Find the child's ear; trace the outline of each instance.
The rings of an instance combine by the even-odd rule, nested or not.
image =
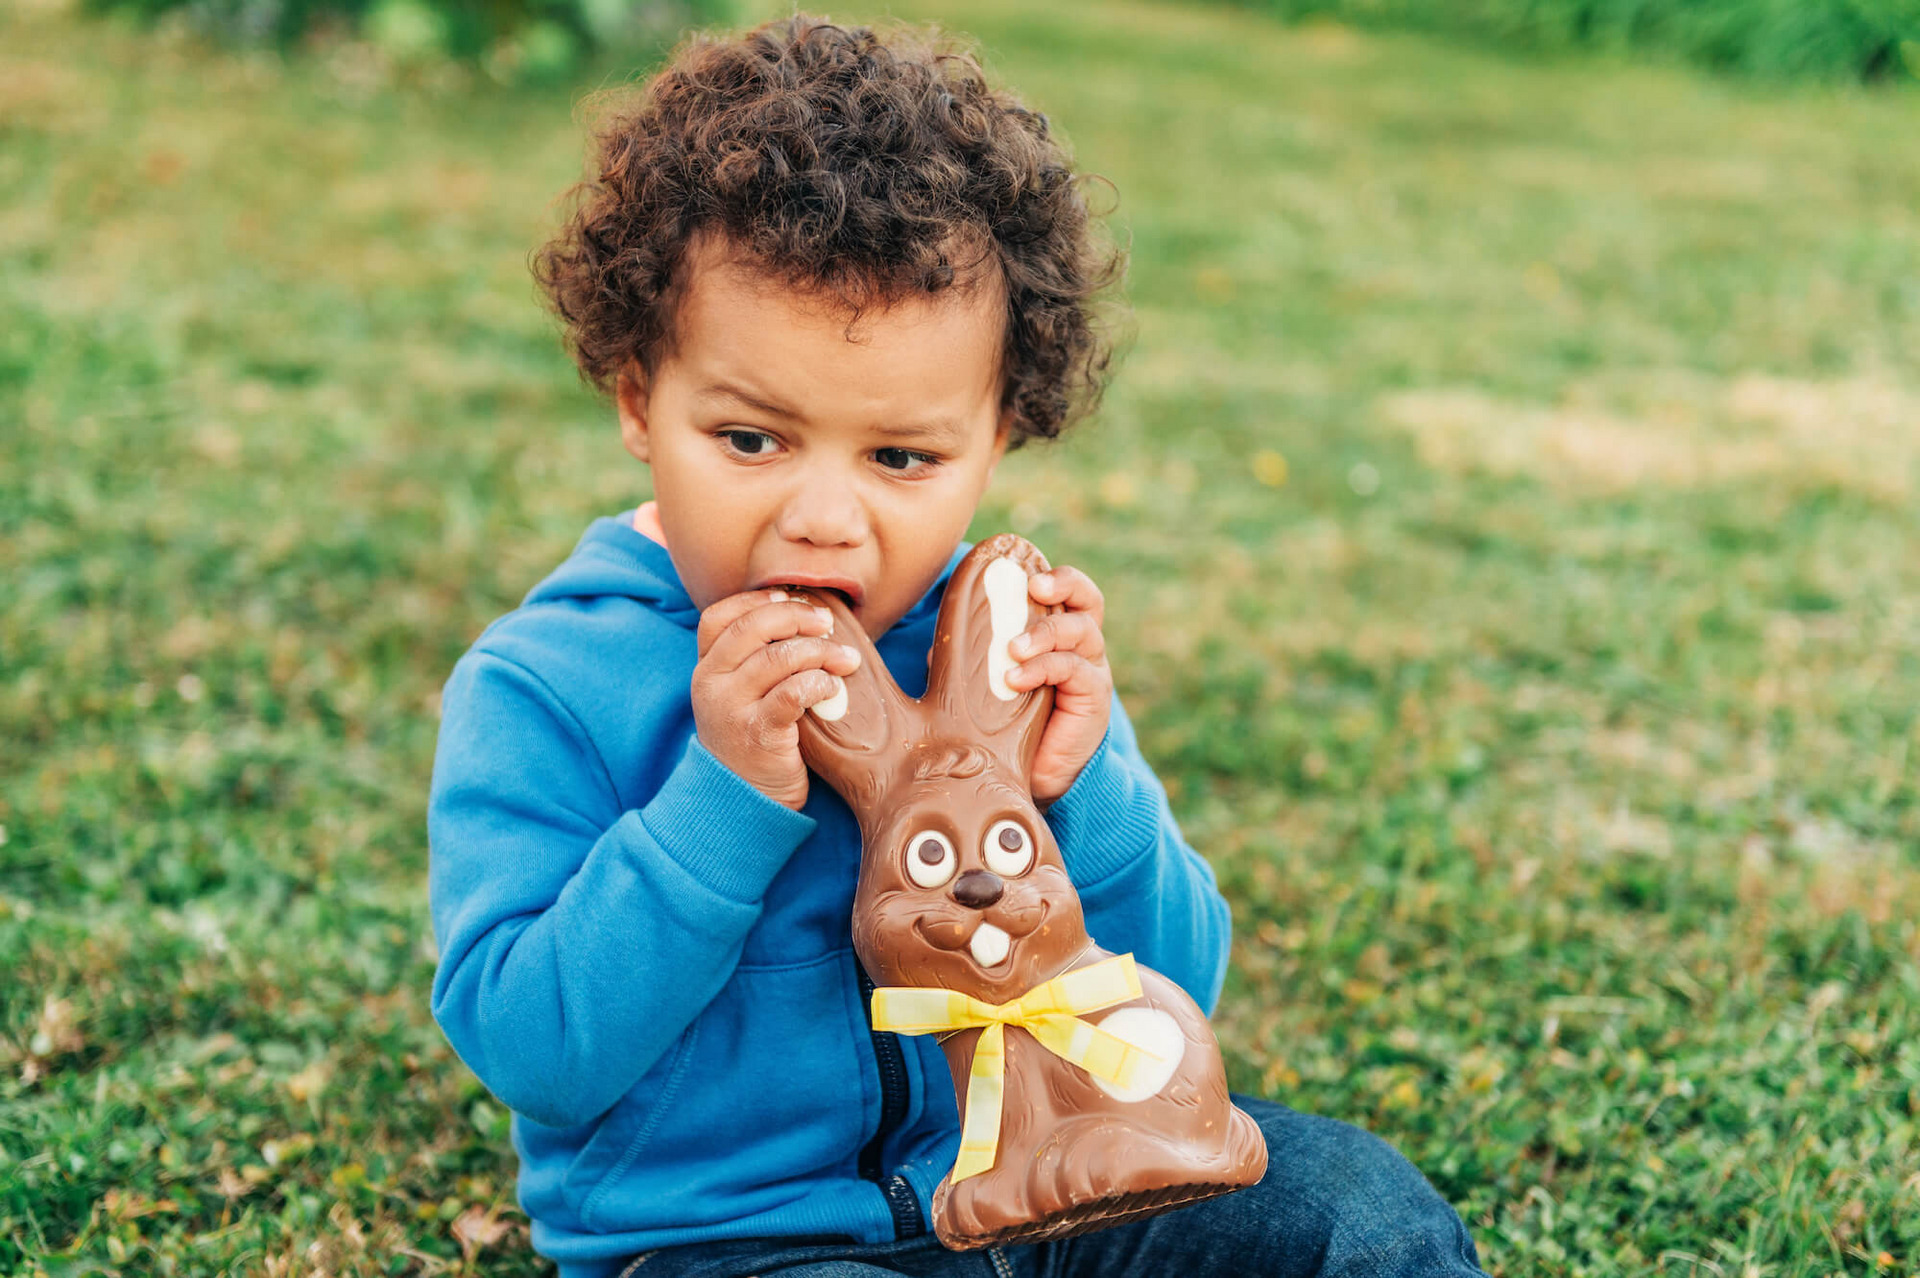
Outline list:
[[[643,463],[650,463],[650,442],[648,417],[648,394],[645,374],[635,362],[616,375],[614,396],[624,446],[630,454]]]
[[[1013,427],[1016,414],[1015,409],[1010,406],[1002,412],[996,431],[991,452],[991,457],[987,474],[990,481],[996,467],[1008,451],[1013,435]]]

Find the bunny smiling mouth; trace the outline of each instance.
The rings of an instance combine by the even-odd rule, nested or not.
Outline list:
[[[1028,917],[1013,917],[1002,920],[1019,930],[1011,931],[976,915],[974,919],[935,918],[921,917],[914,922],[914,929],[939,949],[950,951],[966,949],[982,968],[996,968],[1006,961],[1015,942],[1032,933],[1045,919],[1051,908],[1044,904]]]

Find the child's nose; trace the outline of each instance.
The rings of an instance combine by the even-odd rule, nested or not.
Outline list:
[[[868,530],[866,515],[856,496],[842,484],[829,479],[812,477],[803,479],[786,503],[776,524],[776,530],[783,539],[823,546],[855,546],[864,543]]]

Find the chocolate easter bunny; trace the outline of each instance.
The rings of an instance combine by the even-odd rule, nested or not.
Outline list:
[[[1218,1045],[1203,1012],[1175,983],[1093,943],[1055,841],[1031,796],[1031,768],[1053,699],[1051,686],[1017,693],[1003,682],[1013,663],[1006,646],[1043,610],[1029,600],[1028,577],[1048,565],[1032,544],[1008,533],[977,544],[951,576],[936,627],[926,695],[917,701],[902,693],[845,603],[827,593],[800,591],[833,611],[835,638],[860,650],[862,665],[835,696],[801,718],[801,751],[810,768],[842,795],[860,822],[864,848],[853,914],[854,947],[875,982],[876,1027],[940,1035],[963,1117],[962,1153],[933,1198],[933,1228],[954,1250],[1059,1237],[1170,1209],[1252,1184],[1264,1174],[1268,1154],[1258,1125],[1229,1101]]]

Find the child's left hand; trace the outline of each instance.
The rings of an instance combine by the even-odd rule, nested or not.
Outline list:
[[[1086,575],[1073,567],[1057,567],[1029,579],[1029,597],[1043,605],[1063,605],[1065,610],[1040,619],[1010,643],[1010,653],[1019,664],[1005,676],[1009,686],[1019,692],[1049,684],[1055,685],[1055,702],[1035,757],[1032,778],[1033,797],[1043,808],[1066,793],[1104,738],[1109,724],[1113,683],[1101,630],[1105,605],[1101,591]]]

